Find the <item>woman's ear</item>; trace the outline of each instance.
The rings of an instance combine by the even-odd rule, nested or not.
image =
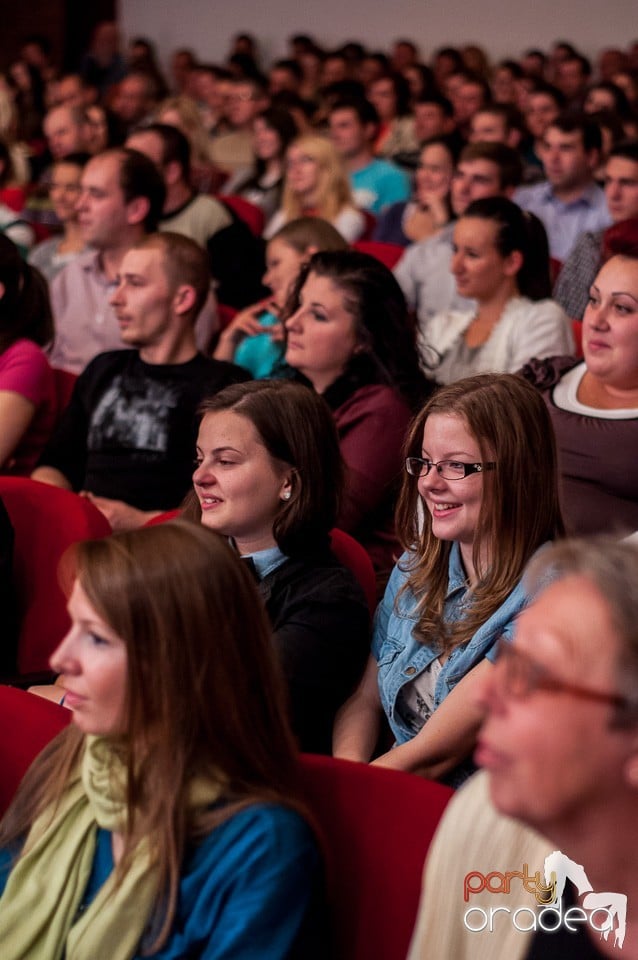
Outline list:
[[[310,245],[304,250],[301,263],[304,265],[308,262],[315,253],[319,252],[319,247],[316,245]]]
[[[504,265],[504,271],[507,276],[516,276],[522,267],[524,262],[524,257],[522,251],[518,250],[514,250],[505,258]]]

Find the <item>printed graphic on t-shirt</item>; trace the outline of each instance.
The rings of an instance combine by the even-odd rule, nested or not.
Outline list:
[[[171,414],[178,404],[181,394],[179,384],[154,381],[146,379],[134,381],[118,375],[100,399],[92,415],[88,436],[88,448],[92,451],[102,451],[114,448],[123,448],[165,453],[168,449]]]

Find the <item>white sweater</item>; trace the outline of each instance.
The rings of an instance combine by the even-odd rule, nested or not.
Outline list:
[[[464,340],[464,334],[474,318],[473,311],[449,311],[437,314],[428,321],[419,345],[423,369],[439,383],[447,384],[471,375],[487,372],[518,372],[530,359],[573,354],[574,344],[570,321],[557,303],[549,299],[532,301],[524,297],[516,297],[509,300],[500,318],[486,342],[475,350],[469,351]]]

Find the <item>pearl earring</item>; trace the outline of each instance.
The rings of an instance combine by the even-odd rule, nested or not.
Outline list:
[[[291,491],[287,490],[282,495],[282,500],[286,501],[290,500],[291,496]]]

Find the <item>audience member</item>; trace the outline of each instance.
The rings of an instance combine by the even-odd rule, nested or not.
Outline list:
[[[254,953],[265,958],[322,955],[320,923],[310,922],[320,871],[315,837],[304,818],[294,743],[286,721],[283,685],[273,657],[270,630],[249,572],[221,538],[193,524],[180,521],[76,545],[69,561],[71,628],[50,659],[61,675],[73,721],[33,763],[1,825],[0,926],[8,953],[23,956],[40,943],[47,956],[73,956],[77,948],[93,957],[106,953],[115,960],[159,952],[172,957],[211,951],[237,957]]]
[[[225,183],[221,193],[239,195],[262,209],[267,220],[273,216],[281,205],[284,180],[285,160],[287,148],[298,134],[297,126],[289,111],[276,107],[271,107],[256,116],[253,122],[254,160],[251,170],[240,172]]]
[[[87,140],[85,134],[86,117],[83,107],[77,106],[59,105],[49,110],[44,120],[44,131],[51,155],[55,161],[71,153],[84,152],[87,147]]]
[[[114,529],[125,529],[141,525],[156,513],[176,507],[188,490],[195,428],[195,412],[202,397],[248,376],[239,368],[198,354],[193,326],[209,292],[209,278],[205,254],[193,241],[177,234],[161,233],[143,240],[124,254],[119,267],[119,281],[110,299],[120,330],[123,348],[98,355],[78,378],[69,404],[33,475],[34,479],[86,493],[107,518]]]
[[[126,73],[126,67],[124,59],[120,51],[120,39],[119,30],[116,23],[108,21],[102,21],[96,25],[91,41],[90,48],[83,58],[80,69],[81,76],[89,84],[96,87],[102,97],[116,84],[124,78]]]
[[[77,204],[81,188],[82,173],[90,157],[85,153],[71,153],[53,162],[49,192],[54,214],[62,226],[63,233],[42,241],[29,252],[28,259],[33,266],[37,267],[50,284],[56,275],[85,249],[85,243],[80,226]]]
[[[135,129],[148,123],[152,118],[159,99],[159,91],[155,80],[149,73],[136,71],[130,73],[120,81],[115,94],[112,99],[111,108],[123,127],[127,136]]]
[[[407,200],[410,194],[409,179],[400,169],[387,161],[374,157],[373,146],[378,131],[379,119],[374,106],[364,99],[338,101],[331,109],[329,115],[330,137],[348,172],[356,206],[376,214],[391,203]]]
[[[384,586],[396,545],[393,516],[396,477],[399,473],[402,441],[414,406],[418,406],[430,387],[419,371],[413,327],[409,320],[404,298],[390,271],[374,258],[356,251],[316,253],[300,272],[286,321],[286,362],[309,382],[332,408],[347,469],[346,489],[337,524],[361,541],[370,554]]]
[[[233,361],[248,370],[255,379],[262,379],[282,373],[284,348],[281,315],[291,294],[300,269],[314,253],[321,251],[347,250],[348,245],[339,232],[328,222],[315,216],[288,221],[269,241],[266,248],[266,272],[262,281],[270,290],[270,297],[240,312],[221,333],[213,355],[218,359]]]
[[[529,594],[521,580],[528,561],[545,542],[563,533],[558,500],[555,446],[547,409],[520,376],[483,374],[440,389],[413,421],[405,447],[408,457],[397,514],[398,529],[405,552],[395,567],[375,620],[371,659],[358,690],[340,712],[334,731],[334,755],[366,763],[373,757],[384,712],[397,745],[376,760],[377,764],[459,784],[473,769],[471,758],[481,717],[471,695],[490,671],[498,636],[511,637],[515,619],[528,602]]]
[[[636,333],[638,329],[638,258],[631,254],[613,256],[600,270],[591,288],[583,319],[583,363],[571,357],[554,358],[530,364],[523,373],[542,391],[550,412],[560,453],[562,502],[568,531],[573,534],[613,532],[619,535],[638,530],[638,477],[634,453],[638,439],[638,352],[636,348]]]
[[[573,109],[582,109],[583,103],[592,72],[589,60],[581,54],[576,53],[572,56],[567,57],[557,64],[554,80],[556,86],[566,99],[568,108]]]
[[[197,466],[193,478],[198,507],[196,511],[204,525],[230,538],[240,555],[249,559],[273,629],[273,642],[286,679],[293,730],[303,751],[329,753],[335,713],[360,680],[368,650],[369,614],[360,586],[329,551],[329,532],[335,522],[344,473],[335,428],[329,411],[321,399],[301,385],[275,381],[237,385],[204,402],[197,444]]]
[[[28,476],[52,431],[58,411],[58,404],[52,371],[43,350],[50,345],[54,334],[52,313],[45,281],[36,269],[23,262],[15,245],[7,237],[0,237],[0,472]]]
[[[164,186],[154,165],[137,151],[117,148],[105,152],[91,159],[83,171],[80,194],[77,206],[82,237],[92,249],[79,256],[56,276],[51,285],[51,297],[56,329],[56,339],[50,360],[55,365],[79,374],[94,356],[103,351],[123,348],[116,318],[109,303],[124,254],[147,233],[156,229],[164,199]]]
[[[433,138],[451,134],[454,129],[454,111],[451,102],[439,94],[426,91],[416,102],[413,108],[415,133],[418,143],[422,143]]]
[[[388,72],[369,83],[367,95],[377,112],[379,123],[374,144],[374,155],[391,159],[396,155],[416,150],[419,144],[415,131],[414,119],[410,113],[410,90],[406,80],[400,73]]]
[[[414,195],[412,200],[390,205],[380,215],[373,234],[373,240],[406,246],[428,239],[451,220],[450,192],[456,157],[453,144],[444,136],[426,142],[422,145],[415,177]]]
[[[406,298],[409,307],[416,312],[421,334],[425,335],[430,319],[438,313],[448,310],[461,310],[471,308],[471,302],[459,296],[451,269],[452,260],[454,223],[450,223],[433,237],[409,247],[397,265],[394,272]],[[489,196],[511,196],[521,179],[522,167],[520,157],[513,149],[499,143],[475,144],[467,146],[462,152],[452,180],[451,199],[452,212],[458,217],[462,215],[472,201]]]
[[[543,145],[547,129],[560,115],[565,106],[565,99],[558,89],[548,84],[540,82],[529,92],[525,113],[526,126],[532,140],[525,155],[525,161],[529,166],[542,168]]]
[[[155,118],[158,123],[175,127],[187,138],[190,148],[190,181],[193,188],[199,193],[209,193],[216,186],[218,179],[218,172],[213,164],[211,154],[211,138],[205,126],[196,102],[190,97],[181,96],[164,99],[157,109]]]
[[[610,219],[603,191],[595,184],[594,173],[598,166],[602,144],[600,131],[596,123],[582,114],[562,114],[547,127],[543,140],[541,157],[546,178],[542,183],[519,188],[513,198],[522,208],[535,214],[543,223],[547,232],[551,256],[562,262],[566,260],[579,237],[584,231],[601,229],[609,225]]]
[[[476,760],[486,769],[448,805],[428,855],[423,896],[408,960],[471,960],[515,960],[550,957],[607,958],[623,953],[634,957],[638,948],[635,917],[638,894],[633,859],[636,842],[636,646],[638,550],[631,544],[600,540],[559,543],[537,557],[529,584],[537,599],[518,619],[513,642],[504,641],[494,667],[486,670],[472,706],[483,717]],[[493,892],[504,876],[507,888]]]
[[[569,320],[558,305],[550,299],[551,293],[547,240],[543,226],[535,216],[522,212],[518,206],[506,198],[495,196],[473,201],[455,225],[452,269],[459,295],[476,302],[473,307],[465,311],[447,311],[433,316],[421,334],[420,350],[422,367],[439,383],[449,383],[477,373],[516,372],[531,358],[571,353],[574,346]]]
[[[360,238],[365,229],[365,216],[353,206],[349,181],[338,154],[333,145],[325,138],[314,134],[300,137],[292,142],[286,153],[286,169],[281,207],[268,223],[263,235],[269,240],[285,223],[302,216],[315,215],[331,223],[349,243]]]
[[[523,138],[524,128],[524,121],[522,115],[516,108],[509,104],[503,103],[495,103],[481,108],[471,117],[469,142],[500,142],[514,149],[518,149]]]
[[[590,288],[602,261],[602,251],[605,229],[583,232],[563,265],[554,288],[554,297],[572,319],[582,319],[589,297]],[[605,181],[604,190],[610,217],[614,224],[638,217],[638,142],[625,141],[612,148],[605,167]]]
[[[260,79],[256,77],[240,77],[230,81],[226,99],[226,115],[231,127],[230,131],[216,136],[211,147],[211,157],[220,169],[229,175],[235,174],[240,170],[248,170],[252,167],[253,157],[252,124],[256,116],[268,107],[268,94]]]

